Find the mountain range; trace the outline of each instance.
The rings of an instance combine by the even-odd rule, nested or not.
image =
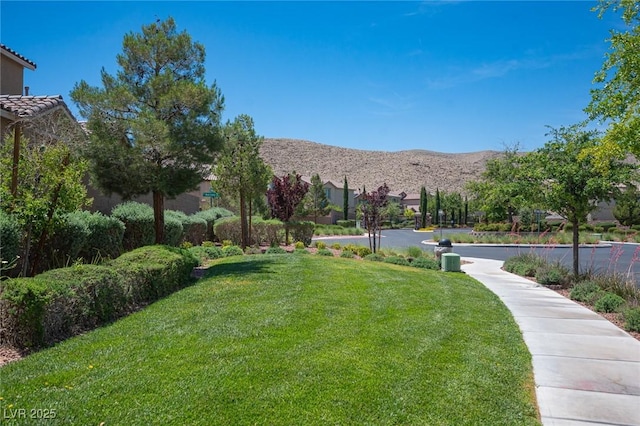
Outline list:
[[[260,150],[261,157],[270,166],[278,177],[294,171],[304,176],[310,177],[317,173],[323,181],[330,180],[340,188],[346,175],[349,188],[359,190],[365,187],[367,191],[375,190],[385,182],[393,193],[418,193],[423,185],[432,194],[438,189],[450,192],[455,191],[463,193],[466,182],[478,179],[483,171],[488,160],[503,155],[497,151],[482,151],[467,153],[444,153],[425,150],[407,150],[394,152],[361,150],[338,147],[309,141],[283,138],[265,138]]]

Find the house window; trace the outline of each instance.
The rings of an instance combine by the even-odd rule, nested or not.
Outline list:
[[[331,200],[331,188],[325,188],[325,192],[327,199]]]

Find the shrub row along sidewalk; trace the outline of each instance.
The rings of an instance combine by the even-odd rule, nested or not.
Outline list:
[[[134,250],[101,265],[82,264],[66,268],[50,270],[35,277],[13,279],[1,282],[0,301],[0,344],[13,346],[22,349],[38,349],[112,321],[182,288],[191,282],[190,273],[199,261],[186,250],[165,246],[148,246]]]

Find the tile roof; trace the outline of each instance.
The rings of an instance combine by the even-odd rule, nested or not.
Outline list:
[[[32,66],[35,69],[37,67],[35,63],[7,46],[1,43],[0,44],[0,48],[15,56],[21,60]]]
[[[17,119],[33,117],[58,107],[63,107],[72,118],[73,116],[60,95],[39,96],[5,95],[0,95],[0,109],[4,112],[12,113]]]

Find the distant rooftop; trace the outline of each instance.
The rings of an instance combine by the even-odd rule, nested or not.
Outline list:
[[[71,117],[74,117],[68,109],[61,95],[35,96],[11,95],[0,95],[0,109],[4,113],[9,113],[14,115],[17,119],[34,117],[41,114],[58,107],[64,108]]]
[[[1,43],[0,44],[0,49],[2,53],[10,57],[13,56],[14,59],[18,59],[18,62],[22,62],[24,66],[34,71],[37,66],[34,62],[25,57],[7,46]]]

